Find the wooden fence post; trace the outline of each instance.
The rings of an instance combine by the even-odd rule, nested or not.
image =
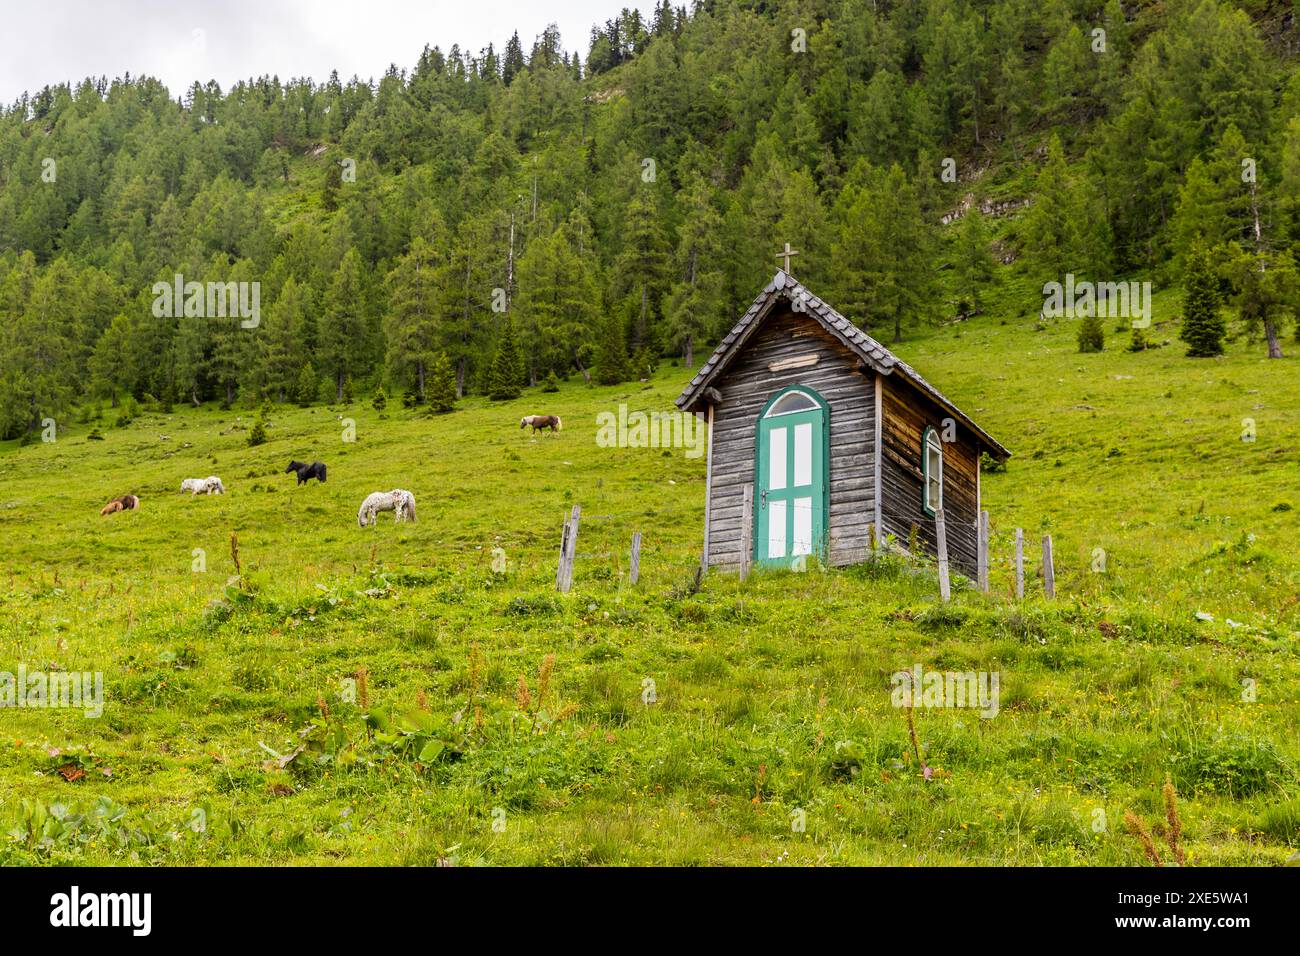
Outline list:
[[[1043,573],[1045,593],[1048,598],[1054,598],[1055,594],[1053,554],[1053,547],[1051,535],[1046,533],[1043,537],[1042,545],[1043,551]]]
[[[935,513],[935,520],[937,543],[938,572],[941,598],[945,602],[949,601],[951,596],[944,511],[941,506]]]
[[[978,518],[978,585],[980,590],[986,594],[989,590],[989,539],[990,535],[989,514],[988,510],[980,510]]]
[[[752,483],[744,485],[742,504],[740,578],[742,582],[747,579],[750,567],[753,544],[753,495],[754,487]]]
[[[1017,600],[1023,600],[1024,594],[1023,534],[1023,529],[1015,528],[1015,587]]]
[[[572,510],[571,517],[565,522],[559,567],[557,574],[557,589],[565,593],[569,592],[573,579],[573,567],[576,554],[576,542],[578,534],[581,509],[579,505],[574,505]]]
[[[632,540],[630,562],[630,584],[635,586],[638,580],[641,544],[641,532],[638,531],[633,534]]]
[[[556,589],[562,592],[565,590],[564,584],[565,572],[565,564],[568,551],[569,527],[569,521],[567,517],[563,520],[560,554],[557,568]]]

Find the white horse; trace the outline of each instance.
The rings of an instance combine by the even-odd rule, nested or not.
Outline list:
[[[395,511],[395,522],[416,521],[415,498],[409,491],[395,489],[389,492],[376,492],[369,495],[363,502],[358,513],[358,523],[360,527],[375,526],[377,519],[377,513],[383,511]]]
[[[210,476],[206,478],[188,478],[183,481],[181,487],[181,493],[188,492],[195,496],[200,493],[209,494],[222,494],[226,491],[220,478],[216,476]]]

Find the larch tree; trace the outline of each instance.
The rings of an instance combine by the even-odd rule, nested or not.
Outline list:
[[[673,346],[682,349],[684,367],[695,368],[695,352],[697,345],[710,340],[722,318],[724,278],[720,263],[722,221],[713,204],[711,190],[703,176],[696,172],[685,186],[681,209],[682,222],[675,259],[678,279],[672,287],[664,308],[666,333]]]
[[[395,376],[413,382],[421,403],[425,400],[428,372],[434,357],[441,353],[438,347],[440,315],[446,299],[447,267],[433,246],[421,236],[417,236],[386,279],[389,306],[384,321],[387,366]]]
[[[325,312],[323,326],[320,331],[319,349],[321,362],[335,384],[336,401],[343,402],[346,384],[352,378],[363,372],[365,359],[369,352],[366,317],[362,283],[362,259],[355,248],[350,248],[344,256],[331,281],[325,300]]]

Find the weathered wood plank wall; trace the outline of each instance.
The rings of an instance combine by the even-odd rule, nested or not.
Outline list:
[[[794,312],[770,315],[733,363],[714,384],[722,396],[714,414],[707,559],[712,567],[739,568],[743,487],[755,479],[755,445],[758,415],[773,394],[791,385],[809,386],[824,398],[830,407],[829,563],[841,566],[866,559],[869,526],[874,519],[874,455],[875,411],[873,373],[861,369],[861,361],[811,318]],[[816,355],[817,365],[771,371],[769,364]]]
[[[925,512],[923,502],[922,439],[927,426],[938,428],[942,435],[945,411],[918,395],[909,385],[891,376],[882,378],[882,526],[905,546],[912,526],[916,524],[922,549],[933,556],[937,550],[934,518]],[[973,579],[978,576],[978,447],[968,430],[958,424],[955,442],[944,442],[943,491],[948,553],[951,565]]]

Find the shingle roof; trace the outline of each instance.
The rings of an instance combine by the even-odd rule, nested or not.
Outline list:
[[[893,375],[896,371],[974,432],[997,457],[1005,458],[1012,454],[959,409],[910,366],[831,307],[784,271],[778,270],[773,279],[758,296],[676,400],[677,407],[689,409],[730,362],[776,302],[783,299],[802,306],[795,309],[813,317],[827,330],[880,375]]]

